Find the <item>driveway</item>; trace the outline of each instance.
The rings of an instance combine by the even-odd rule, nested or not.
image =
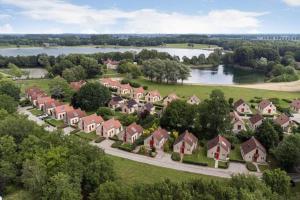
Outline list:
[[[52,132],[56,130],[56,128],[52,126],[51,126],[31,113],[28,109],[34,108],[32,106],[28,106],[26,107],[18,107],[18,110],[17,110],[19,114],[27,115],[29,120],[36,122],[39,126],[41,126],[45,125],[45,130],[50,131],[48,132]]]
[[[120,157],[139,162],[161,167],[173,169],[187,172],[219,177],[225,178],[229,178],[233,175],[240,174],[252,174],[260,177],[261,175],[260,173],[250,172],[247,170],[245,166],[239,163],[230,163],[230,167],[227,169],[219,169],[199,166],[181,163],[173,161],[170,154],[165,154],[158,157],[153,158],[145,156],[127,152],[117,149],[111,147],[111,144],[115,141],[107,140],[102,141],[104,142],[98,143],[91,142],[91,144],[98,147],[103,149],[108,154],[115,156]]]

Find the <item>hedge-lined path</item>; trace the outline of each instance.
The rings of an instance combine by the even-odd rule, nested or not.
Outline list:
[[[110,146],[115,142],[110,140],[105,140],[100,143],[91,142],[91,144],[100,148],[104,149],[105,153],[115,156],[120,157],[138,162],[144,163],[156,166],[173,169],[187,172],[207,175],[225,178],[229,178],[233,175],[238,174],[252,174],[259,177],[261,176],[261,173],[253,172],[249,172],[246,168],[244,164],[231,162],[228,169],[218,169],[187,164],[182,163],[173,161],[170,154],[165,154],[159,157],[152,158],[145,156],[124,151],[119,149],[113,148]]]

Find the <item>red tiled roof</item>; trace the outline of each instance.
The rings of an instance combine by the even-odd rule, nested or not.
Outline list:
[[[75,82],[71,82],[70,85],[70,87],[74,89],[76,91],[78,91],[82,86],[86,84],[87,83],[83,80],[82,80]]]
[[[152,135],[157,141],[161,141],[163,138],[167,138],[169,137],[168,132],[164,129],[160,128],[156,130],[152,133]]]
[[[178,144],[179,142],[183,141],[187,143],[192,146],[193,144],[197,143],[198,140],[197,137],[196,137],[191,133],[187,131],[186,131],[182,134],[175,140],[174,145]]]
[[[46,102],[52,101],[53,99],[52,98],[48,96],[43,96],[45,97],[42,96],[40,97],[38,97],[37,100],[37,104],[42,104]]]
[[[231,147],[231,145],[229,141],[225,138],[220,135],[218,135],[218,136],[212,139],[207,142],[208,150],[218,145],[219,143],[223,149],[224,148],[228,153],[230,151]]]
[[[250,139],[245,142],[241,144],[241,149],[243,150],[244,154],[246,154],[257,148],[259,148],[261,151],[266,152],[266,151],[263,145],[262,145],[253,135]]]
[[[48,108],[52,108],[62,105],[62,104],[54,99],[49,100],[51,101],[46,101],[45,103],[45,107]]]
[[[159,96],[160,97],[161,96],[159,92],[156,90],[152,91],[150,91],[147,93],[151,96]]]
[[[86,116],[82,118],[82,122],[83,120],[85,125],[86,123],[86,125],[94,123],[99,124],[103,122],[104,121],[102,117],[97,115],[98,114],[91,114],[93,115]]]
[[[239,99],[239,100],[235,102],[233,106],[234,108],[235,109],[236,109],[241,105],[245,103],[246,102],[242,99]]]
[[[65,105],[62,105],[55,107],[55,112],[58,113],[67,112],[75,109],[71,106],[67,104],[63,104]]]
[[[117,129],[115,128],[120,128],[122,126],[120,122],[118,121],[120,120],[116,120],[113,118],[108,120],[104,122],[103,123],[103,128],[107,130],[114,128]]]
[[[263,120],[263,118],[260,114],[257,114],[253,115],[253,116],[249,118],[249,121],[252,123],[250,124],[255,124],[261,120]]]
[[[297,100],[293,100],[291,104],[291,106],[297,109],[300,109],[300,101],[298,98]]]
[[[123,84],[119,85],[120,89],[126,89],[130,90],[133,88],[129,85],[131,84]]]
[[[135,123],[133,123],[127,127],[126,128],[126,135],[127,133],[130,137],[132,136],[136,133],[141,133],[143,132],[143,128],[139,125]]]
[[[261,101],[258,106],[262,109],[263,109],[270,105],[271,103],[269,100],[265,99]]]
[[[244,122],[240,115],[235,111],[231,112],[230,111],[231,122],[234,123],[239,121]]]
[[[144,93],[144,91],[143,87],[138,87],[140,88],[133,88],[133,92],[136,94],[140,93]]]
[[[79,108],[80,109],[71,110],[66,112],[66,115],[68,119],[74,118],[76,117],[81,118],[86,116],[86,115],[85,111],[83,111]]]
[[[284,125],[286,123],[290,121],[288,120],[290,120],[288,116],[284,114],[282,114],[279,116],[274,120],[275,122],[276,123],[280,125]]]

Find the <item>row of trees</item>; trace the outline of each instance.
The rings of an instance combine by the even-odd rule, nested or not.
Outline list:
[[[152,81],[154,80],[161,83],[163,82],[170,83],[175,83],[179,80],[183,81],[187,79],[190,75],[190,71],[189,67],[179,62],[173,60],[165,59],[167,60],[155,59],[150,59],[145,61],[144,60],[142,67],[142,71],[145,77],[147,77]]]
[[[212,54],[211,52],[207,58],[206,58],[204,54],[200,54],[197,58],[197,56],[193,56],[192,58],[189,58],[185,56],[182,59],[184,64],[195,65],[195,66],[200,65],[207,65],[218,66],[221,62],[222,55],[222,51],[220,49],[216,49]]]

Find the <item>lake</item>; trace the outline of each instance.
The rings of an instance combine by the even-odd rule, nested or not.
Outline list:
[[[109,47],[101,47],[97,48],[93,46],[88,46],[84,47],[56,47],[44,48],[40,47],[24,48],[4,48],[0,49],[0,55],[7,56],[18,56],[16,55],[25,56],[36,55],[41,54],[43,53],[48,55],[57,56],[63,54],[67,55],[72,53],[89,54],[97,53],[101,52],[105,53],[108,52],[122,52],[131,51],[140,52],[142,49],[146,49],[144,48],[132,47],[119,47],[115,48]],[[175,55],[181,57],[186,56],[190,58],[193,56],[198,56],[201,54],[205,54],[203,55],[208,56],[212,51],[208,50],[198,49],[190,49],[170,48],[145,48],[147,49],[152,49],[156,50],[160,52],[166,52],[173,56]]]
[[[230,84],[228,85],[236,84],[257,83],[265,82],[264,81],[264,74],[256,72],[239,69],[234,68],[230,67],[226,67],[226,68],[222,65],[219,66],[215,68],[201,69],[191,69],[191,75],[188,80],[184,81],[184,83],[190,83],[195,84],[199,83],[208,84]]]
[[[264,82],[264,75],[259,73],[246,71],[241,69],[225,68],[220,65],[219,67],[207,69],[191,69],[191,75],[188,80],[185,81],[185,83],[189,83],[218,84],[232,84],[253,83],[257,83]],[[19,55],[23,56],[36,55],[44,53],[50,55],[57,56],[63,54],[79,53],[88,54],[103,52],[118,52],[133,51],[138,52],[145,48],[131,47],[119,47],[115,48],[111,47],[102,47],[96,48],[93,46],[85,46],[83,47],[56,47],[44,48],[40,47],[24,48],[6,48],[0,49],[0,55],[7,56],[15,56]],[[199,56],[201,53],[207,56],[212,52],[211,50],[197,49],[166,48],[146,48],[156,50],[160,52],[166,52],[174,56],[179,56],[181,59],[184,55],[190,58],[193,56]],[[33,77],[44,76],[44,71],[40,71],[35,74],[31,70],[30,74],[34,74]]]

